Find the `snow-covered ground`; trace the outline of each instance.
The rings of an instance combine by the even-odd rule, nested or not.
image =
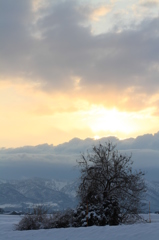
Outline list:
[[[20,216],[0,215],[0,240],[107,240],[155,240],[159,239],[159,214],[151,214],[151,223],[143,223],[131,225],[112,226],[98,227],[95,226],[86,228],[76,228],[58,229],[42,230],[20,231],[16,231],[13,226],[18,223],[21,218]],[[148,216],[145,215],[145,218],[148,219]]]

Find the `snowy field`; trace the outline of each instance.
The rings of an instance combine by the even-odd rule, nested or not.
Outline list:
[[[143,223],[131,225],[112,226],[98,227],[95,226],[86,228],[76,228],[58,229],[42,230],[20,231],[15,231],[14,225],[18,223],[21,217],[19,216],[0,215],[0,240],[107,240],[159,240],[159,214],[151,214],[151,223]],[[145,218],[148,219],[148,215],[145,215]]]

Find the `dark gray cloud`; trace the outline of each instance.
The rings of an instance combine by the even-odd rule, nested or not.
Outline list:
[[[62,155],[48,154],[44,153],[38,154],[31,154],[28,149],[28,153],[15,153],[19,151],[15,149],[14,153],[5,154],[0,154],[0,177],[4,179],[17,179],[21,178],[38,177],[48,178],[63,179],[74,179],[78,177],[79,172],[77,168],[75,168],[76,162],[76,155],[65,155],[67,156]]]
[[[31,11],[31,0],[23,1],[18,0],[14,1],[7,0],[7,1],[0,0],[0,69],[2,78],[9,77],[19,77],[26,73],[26,76],[29,72],[28,65],[28,60],[30,56],[33,46],[34,42],[30,35],[31,22],[33,19],[33,15]]]
[[[142,2],[141,5],[141,6],[149,8],[153,7],[157,7],[159,3],[157,1],[153,0],[146,0]]]
[[[31,9],[31,2],[27,0],[21,1],[0,0],[0,66],[1,78],[9,77],[13,76],[17,77],[21,76],[40,82],[45,91],[52,91],[57,90],[63,92],[69,90],[73,90],[74,86],[73,76],[77,76],[81,78],[80,87],[89,91],[90,86],[95,88],[98,84],[103,86],[102,91],[105,89],[107,91],[111,88],[119,89],[120,91],[125,90],[130,87],[134,87],[136,91],[152,94],[159,91],[159,87],[158,75],[159,71],[159,37],[158,32],[159,22],[159,18],[150,19],[146,19],[136,27],[121,31],[119,34],[113,31],[97,35],[92,35],[90,26],[85,26],[88,19],[87,10],[90,15],[90,9],[85,8],[81,12],[79,2],[71,1],[59,2],[49,6],[48,8],[39,10],[39,14],[44,15],[34,25],[34,14]],[[40,33],[41,38],[34,37],[36,32]]]
[[[81,153],[87,154],[88,149],[89,153],[94,145],[100,143],[104,144],[109,141],[110,141],[117,145],[117,149],[124,154],[128,156],[132,155],[132,159],[134,162],[134,168],[136,169],[140,168],[146,172],[146,178],[158,180],[159,162],[159,152],[158,148],[159,140],[159,132],[153,135],[147,134],[142,136],[138,136],[136,139],[132,138],[123,140],[120,140],[114,137],[103,138],[99,140],[94,140],[90,138],[83,140],[75,138],[68,142],[54,147],[54,146],[45,144],[34,146],[36,147],[30,146],[12,149],[0,149],[0,177],[7,179],[19,178],[38,177],[50,178],[67,179],[74,179],[79,177],[79,169],[76,160],[80,160]]]

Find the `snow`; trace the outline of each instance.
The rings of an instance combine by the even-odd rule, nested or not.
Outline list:
[[[49,239],[56,240],[106,240],[104,239],[113,240],[128,240],[126,239],[133,240],[157,240],[159,235],[159,214],[151,214],[151,223],[141,223],[130,225],[110,226],[100,227],[92,226],[94,227],[77,228],[57,229],[41,230],[19,231],[15,231],[15,224],[17,224],[22,217],[18,216],[0,215],[0,240],[31,240],[29,239],[38,240],[51,240]],[[144,215],[147,220],[149,215]]]

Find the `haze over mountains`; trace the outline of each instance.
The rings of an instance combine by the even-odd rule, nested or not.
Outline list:
[[[58,181],[54,179],[30,178],[31,179],[19,180],[8,180],[8,181],[0,179],[0,207],[6,211],[16,210],[26,212],[30,212],[35,207],[39,205],[39,204],[45,206],[50,212],[54,210],[63,210],[69,208],[73,208],[77,205],[79,200],[77,197],[78,181]],[[146,181],[147,191],[141,202],[145,204],[142,209],[143,212],[147,213],[149,208],[149,201],[151,204],[151,212],[159,211],[159,181]]]
[[[28,212],[32,211],[32,209],[40,204],[46,207],[49,211],[58,210],[63,210],[69,208],[73,208],[77,205],[79,200],[76,196],[78,187],[78,181],[58,181],[54,179],[30,178],[31,179],[19,180],[8,180],[8,181],[0,179],[0,207],[6,211],[16,210],[21,211]],[[159,211],[159,181],[146,181],[147,191],[142,201],[144,205],[142,209],[143,212],[147,213],[149,208],[149,202],[151,202],[151,212]]]
[[[159,211],[158,203],[159,195],[159,132],[153,135],[148,134],[134,138],[120,140],[115,137],[109,137],[96,140],[89,138],[83,140],[75,138],[68,142],[56,146],[45,144],[34,146],[27,146],[7,149],[3,148],[0,149],[0,190],[1,194],[0,199],[0,206],[6,209],[8,208],[17,209],[29,208],[29,207],[40,203],[45,204],[53,209],[62,209],[73,206],[77,203],[77,199],[75,199],[75,194],[77,189],[79,173],[79,170],[77,166],[76,159],[79,159],[81,153],[87,153],[87,150],[91,151],[93,145],[110,141],[117,145],[118,150],[128,155],[132,154],[132,157],[134,169],[142,169],[146,173],[145,177],[148,190],[146,196],[146,209],[148,209],[148,202],[151,201],[151,211]]]
[[[0,180],[0,208],[7,210],[16,210],[28,212],[31,209],[39,204],[46,206],[50,210],[62,210],[70,207],[74,208],[77,203],[76,194],[77,186],[77,182],[59,181],[52,179],[31,178],[33,179],[17,180]]]
[[[154,180],[159,180],[159,132],[153,135],[149,134],[143,135],[136,138],[132,138],[121,140],[115,137],[107,137],[96,140],[89,138],[82,140],[78,138],[75,138],[67,142],[56,146],[45,144],[34,146],[27,146],[16,148],[8,148],[10,149],[2,148],[0,150],[0,178],[5,179],[23,179],[32,177],[51,178],[65,180],[74,180],[78,178],[79,174],[79,170],[77,166],[76,160],[79,158],[81,153],[86,153],[87,150],[91,151],[92,146],[99,143],[104,143],[110,141],[117,145],[118,150],[129,155],[132,154],[132,159],[134,162],[134,168],[140,168],[145,171],[147,179]]]

